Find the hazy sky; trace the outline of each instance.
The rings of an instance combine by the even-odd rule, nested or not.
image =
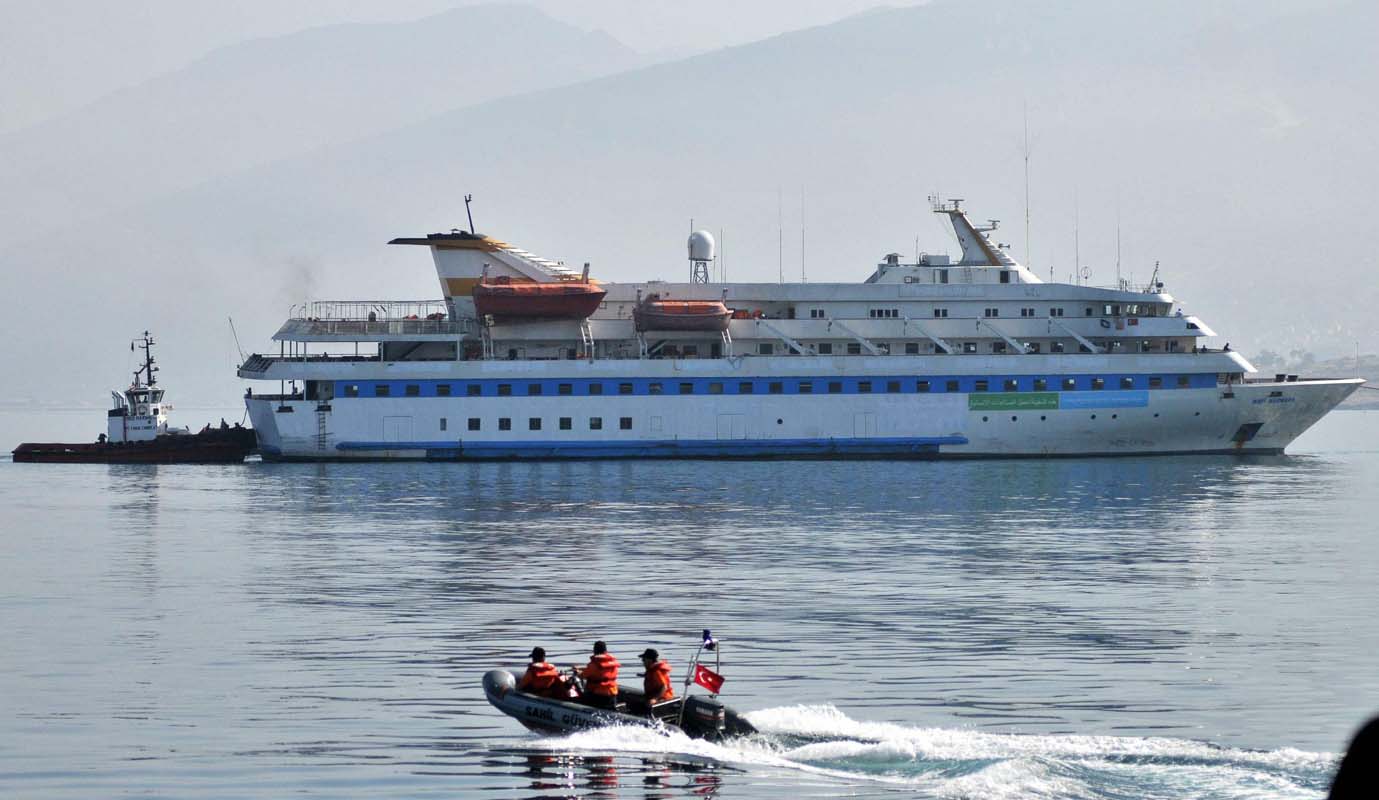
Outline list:
[[[310,27],[350,22],[363,23],[411,20],[452,8],[483,3],[460,0],[259,0],[143,0],[126,4],[93,0],[0,0],[0,131],[11,130],[90,102],[112,91],[175,69],[211,50],[251,38],[280,35]],[[872,0],[774,0],[770,2],[719,0],[532,0],[527,4],[587,30],[602,29],[638,52],[679,54],[747,42],[789,30],[821,24],[880,5]],[[885,5],[914,5],[916,0],[899,0]]]
[[[885,252],[951,251],[955,242],[928,208],[928,193],[965,197],[977,218],[1002,218],[1000,237],[1040,275],[1067,281],[1078,263],[1101,285],[1114,281],[1118,252],[1126,275],[1145,282],[1160,261],[1168,290],[1242,351],[1306,349],[1325,357],[1379,349],[1371,310],[1379,305],[1379,257],[1355,225],[1379,216],[1378,55],[1379,6],[1374,0],[1070,0],[1048,5],[1018,0],[939,0],[869,11],[865,0],[752,3],[540,0],[525,7],[475,8],[440,0],[115,4],[11,1],[0,12],[0,201],[0,296],[24,299],[7,309],[8,344],[0,349],[0,374],[25,375],[24,393],[71,402],[103,403],[130,335],[147,327],[162,335],[164,363],[182,401],[235,399],[244,390],[226,317],[233,316],[246,351],[277,351],[270,338],[293,304],[312,299],[427,299],[439,291],[427,253],[384,243],[464,223],[463,194],[474,192],[479,229],[549,257],[593,264],[600,280],[683,279],[687,220],[725,234],[724,258],[735,281],[799,275],[806,227],[811,281],[862,281]],[[1023,116],[1029,109],[1032,237],[1024,238]],[[783,233],[778,227],[777,190],[783,190]]]

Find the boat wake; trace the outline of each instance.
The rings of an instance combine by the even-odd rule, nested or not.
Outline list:
[[[1207,742],[1161,737],[998,734],[946,728],[922,728],[854,720],[830,705],[800,705],[752,711],[746,715],[761,733],[717,744],[630,726],[595,729],[560,737],[534,739],[519,748],[557,753],[651,755],[745,770],[805,773],[821,780],[854,784],[903,785],[923,795],[948,798],[1171,798],[1317,798],[1325,795],[1338,756],[1286,748],[1264,751],[1219,746]]]

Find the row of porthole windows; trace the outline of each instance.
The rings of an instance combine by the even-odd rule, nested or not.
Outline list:
[[[573,430],[574,421],[572,417],[559,417],[556,422],[558,430],[566,431]],[[478,417],[469,417],[467,421],[467,431],[483,431],[483,419]],[[543,430],[543,417],[530,417],[527,421],[527,430],[532,431],[538,431]],[[499,417],[496,421],[498,431],[512,431],[512,417]],[[588,430],[603,430],[605,425],[602,417],[588,417]],[[617,427],[621,430],[633,430],[633,417],[619,417]],[[446,431],[448,427],[448,418],[440,418],[439,427],[441,431]]]
[[[613,384],[618,395],[709,394],[775,394],[944,392],[990,392],[996,384],[1004,392],[1102,390],[1108,388],[1108,379],[1096,376],[1057,378],[957,379],[935,380],[894,379],[817,381],[802,379],[783,381],[690,381],[674,382],[648,381],[639,386],[630,381]],[[1179,389],[1193,386],[1192,375],[1174,375],[1171,382],[1164,376],[1150,376],[1123,376],[1111,380],[1110,386],[1125,390],[1140,388],[1160,389],[1173,384]],[[373,397],[393,397],[393,384],[378,383],[371,386]],[[531,382],[522,387],[526,396],[541,396],[546,393],[543,383]],[[581,387],[588,396],[605,395],[604,383],[591,382]],[[422,397],[422,385],[404,383],[401,397]],[[560,396],[575,395],[575,383],[557,383],[555,393]],[[514,396],[514,384],[500,383],[493,389],[496,396]],[[434,384],[435,397],[452,397],[452,384]],[[341,393],[344,397],[360,397],[360,384],[344,384]],[[468,397],[484,396],[483,385],[476,383],[466,385]],[[1204,376],[1204,380],[1214,383],[1215,376]]]
[[[1009,418],[1013,422],[1018,421],[1018,415],[1013,415]],[[1090,420],[1097,420],[1097,414],[1090,414]],[[1113,420],[1118,419],[1118,414],[1113,413],[1110,417]],[[989,422],[989,417],[984,415],[981,420],[984,422]],[[1046,421],[1048,416],[1042,415],[1038,418],[1042,421]],[[1159,418],[1161,414],[1157,412],[1153,414],[1153,418]],[[1194,412],[1194,416],[1200,416],[1200,412]]]

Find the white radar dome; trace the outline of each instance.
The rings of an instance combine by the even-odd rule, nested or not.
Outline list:
[[[708,231],[700,230],[693,232],[688,239],[689,260],[694,261],[713,261],[715,256],[715,240]]]

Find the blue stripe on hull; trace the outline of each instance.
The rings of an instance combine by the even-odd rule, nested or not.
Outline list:
[[[582,442],[544,441],[522,442],[343,442],[337,445],[339,450],[375,452],[425,449],[427,458],[440,460],[501,459],[728,457],[745,458],[808,456],[911,456],[938,455],[940,445],[959,445],[969,443],[964,436],[934,437],[823,439],[723,440],[649,440]]]

